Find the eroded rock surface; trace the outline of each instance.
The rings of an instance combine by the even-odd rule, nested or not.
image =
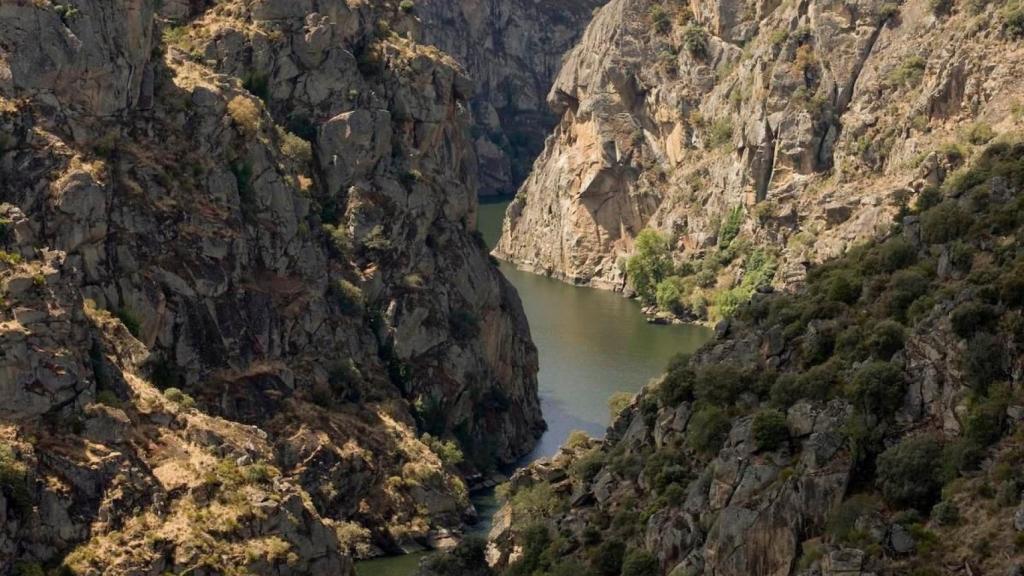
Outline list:
[[[652,227],[669,238],[677,265],[689,261],[709,271],[688,281],[686,306],[700,316],[719,290],[739,284],[748,265],[739,256],[723,267],[713,262],[736,235],[767,251],[777,267],[775,286],[797,286],[804,275],[804,262],[816,262],[843,252],[848,247],[885,231],[898,209],[959,165],[975,144],[1020,127],[1021,72],[1020,42],[1005,32],[1003,12],[996,6],[958,7],[949,15],[933,13],[928,2],[703,2],[673,3],[648,0],[614,0],[601,9],[560,72],[547,100],[562,119],[527,181],[508,210],[503,236],[494,254],[525,269],[580,284],[630,291],[623,264],[641,230]],[[975,125],[990,133],[966,136]]]
[[[459,532],[474,515],[462,476],[512,462],[530,449],[543,427],[536,388],[537,356],[518,297],[494,266],[475,230],[478,177],[468,106],[474,85],[454,59],[394,33],[410,16],[394,8],[341,0],[190,3],[141,1],[113,10],[101,2],[15,2],[0,6],[0,269],[4,288],[0,302],[0,387],[5,399],[0,418],[13,467],[26,472],[17,510],[6,506],[0,572],[22,565],[65,563],[82,573],[175,573],[346,574],[353,558],[411,549]]]

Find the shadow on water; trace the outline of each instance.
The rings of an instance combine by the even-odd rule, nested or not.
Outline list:
[[[548,430],[523,464],[555,454],[572,430],[582,430],[593,436],[603,436],[609,420],[608,399],[617,391],[636,393],[651,379],[659,375],[671,357],[679,352],[692,352],[711,338],[711,330],[695,325],[655,326],[645,321],[636,302],[610,292],[569,285],[553,279],[522,272],[503,262],[500,269],[518,291],[529,321],[532,337],[538,349],[540,366],[538,377],[541,403]],[[418,554],[412,563],[408,557],[377,560],[358,564],[359,576],[410,576],[420,559]],[[479,228],[489,246],[494,246],[500,233],[507,201],[480,204]],[[491,492],[475,496],[474,501],[482,520],[470,533],[485,535],[498,504]]]

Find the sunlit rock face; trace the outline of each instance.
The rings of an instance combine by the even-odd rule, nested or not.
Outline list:
[[[978,123],[1001,134],[1020,126],[1020,116],[1010,113],[1022,83],[1022,59],[999,54],[1021,55],[1021,45],[1003,30],[1003,15],[997,8],[935,16],[927,2],[902,3],[814,1],[807,3],[733,1],[673,3],[644,0],[614,0],[599,11],[557,77],[547,100],[562,119],[508,212],[503,235],[495,253],[522,268],[572,282],[617,290],[629,289],[623,265],[640,230],[653,227],[671,241],[676,261],[699,264],[721,244],[723,224],[731,219],[740,237],[770,251],[778,264],[777,285],[794,287],[803,279],[804,264],[837,255],[850,246],[885,231],[899,207],[958,167],[962,158],[941,152],[948,142],[964,141],[963,131]],[[720,288],[742,281],[743,258],[737,258],[714,278]]]

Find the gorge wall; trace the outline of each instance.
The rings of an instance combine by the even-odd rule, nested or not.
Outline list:
[[[481,195],[511,195],[522,184],[558,118],[546,104],[546,97],[568,51],[573,47],[597,8],[607,0],[559,0],[552,2],[538,2],[534,0],[420,0],[413,11],[421,20],[420,32],[424,42],[437,46],[461,63],[477,86],[477,92],[470,101],[474,120],[474,136],[479,165]]]
[[[450,57],[409,37],[417,18],[398,7],[341,0],[195,2],[132,0],[115,9],[103,1],[5,2],[0,7],[0,280],[0,573],[60,567],[80,574],[178,573],[349,574],[353,558],[448,543],[474,515],[463,478],[513,462],[529,450],[544,427],[537,396],[537,357],[518,296],[493,265],[475,229],[478,177],[469,105],[474,83]]]
[[[623,261],[634,252],[636,236],[647,227],[659,231],[670,244],[682,306],[695,316],[707,316],[724,292],[740,286],[752,267],[748,257],[758,251],[757,263],[771,261],[775,286],[795,286],[804,278],[805,262],[819,262],[886,230],[896,212],[961,164],[980,144],[1021,127],[1021,46],[1012,3],[870,2],[662,2],[650,0],[615,0],[601,9],[560,72],[547,100],[562,120],[507,214],[504,234],[494,254],[525,269],[579,284],[630,291]]]
[[[864,576],[886,574],[1020,574],[1024,568],[1022,478],[1024,467],[1024,243],[1024,142],[991,144],[970,161],[970,166],[916,204],[878,241],[872,241],[810,270],[806,285],[795,294],[758,294],[717,330],[716,339],[694,355],[678,357],[619,414],[601,441],[575,433],[554,458],[537,462],[516,474],[503,491],[505,502],[486,548],[467,546],[422,573],[431,576],[475,575],[802,576]]]

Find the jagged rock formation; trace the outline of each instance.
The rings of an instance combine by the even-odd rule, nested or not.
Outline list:
[[[414,24],[399,8],[335,0],[206,3],[134,0],[114,9],[101,1],[8,2],[0,6],[0,317],[3,456],[17,479],[1,498],[0,570],[61,562],[82,573],[162,572],[290,574],[342,574],[351,569],[350,558],[444,541],[474,515],[461,476],[513,461],[530,449],[543,427],[536,390],[537,359],[518,297],[496,269],[475,232],[477,173],[467,107],[473,84],[450,57],[391,32]],[[451,441],[465,449],[461,464]]]
[[[421,20],[420,34],[424,42],[437,46],[461,63],[477,86],[477,91],[471,102],[474,120],[474,140],[479,161],[480,195],[513,194],[526,178],[532,164],[543,148],[544,141],[559,119],[546,105],[546,97],[568,51],[573,47],[595,11],[606,0],[563,0],[540,2],[533,0],[419,0],[413,12]]]
[[[706,276],[685,280],[690,309],[713,303],[713,291],[739,284],[744,273],[743,250],[723,265],[716,253],[735,237],[767,249],[779,269],[775,284],[794,286],[803,278],[805,261],[821,261],[885,230],[899,207],[961,163],[963,152],[948,145],[973,146],[1021,126],[1022,50],[1009,8],[995,3],[946,4],[919,0],[904,2],[662,2],[655,0],[614,0],[601,9],[559,74],[548,100],[562,120],[509,211],[497,255],[524,269],[606,289],[627,290],[623,259],[632,253],[634,239],[643,228],[654,228],[670,239],[677,264],[689,261]]]
[[[797,294],[758,295],[694,357],[675,360],[662,380],[646,388],[610,427],[604,441],[573,438],[554,459],[535,463],[511,478],[509,498],[491,534],[490,562],[511,567],[506,574],[619,574],[744,576],[748,575],[865,576],[872,574],[1017,574],[1024,567],[1022,486],[1024,402],[1024,258],[1024,144],[996,144],[971,161],[972,167],[944,183],[941,194],[929,193],[885,238],[811,270],[806,289]]]

